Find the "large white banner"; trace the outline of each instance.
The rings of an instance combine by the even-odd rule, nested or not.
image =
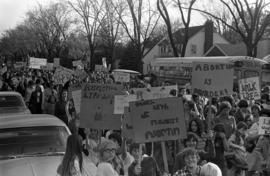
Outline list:
[[[37,69],[41,69],[42,66],[47,66],[47,59],[42,58],[38,58],[30,57],[29,60],[29,68]]]

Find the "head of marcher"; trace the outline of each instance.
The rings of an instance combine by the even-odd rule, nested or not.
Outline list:
[[[115,143],[111,140],[106,139],[102,139],[102,140],[98,146],[99,156],[101,161],[104,162],[111,162],[114,158],[116,155],[116,151],[117,147]]]
[[[219,106],[219,111],[218,115],[220,116],[227,117],[229,116],[229,113],[232,107],[230,103],[227,101],[223,101]]]
[[[184,141],[184,146],[188,148],[194,148],[194,150],[197,146],[198,141],[198,137],[195,133],[189,132],[188,131],[187,137]]]
[[[187,148],[183,150],[183,156],[185,164],[187,168],[196,168],[198,165],[198,161],[199,163],[200,158],[198,154],[196,149],[192,148]]]
[[[221,170],[216,164],[209,162],[208,163],[203,165],[201,169],[201,175],[199,176],[222,176],[222,174]]]

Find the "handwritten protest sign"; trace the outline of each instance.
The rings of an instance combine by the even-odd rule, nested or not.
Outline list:
[[[108,72],[108,68],[106,68],[102,65],[95,65],[95,71],[100,72]]]
[[[107,84],[96,84],[90,83],[84,85],[82,91],[81,109],[80,113],[81,123],[82,127],[87,127],[97,129],[120,129],[121,127],[121,117],[122,116],[113,114],[114,108],[114,96],[123,94],[123,88],[121,85]]]
[[[135,95],[115,95],[114,100],[114,114],[124,114],[124,107],[129,107],[129,102],[134,101],[138,100],[137,99],[137,96]]]
[[[47,59],[42,58],[38,58],[30,57],[29,60],[29,68],[37,69],[41,69],[41,66],[46,66],[47,64]]]
[[[84,66],[84,65],[81,60],[75,60],[77,61],[72,61],[72,63],[74,67],[79,66],[83,68]]]
[[[130,109],[128,107],[124,107],[124,113],[122,117],[122,136],[128,139],[134,139],[134,132],[131,118],[130,113]]]
[[[60,58],[54,58],[54,64],[53,62],[54,67],[56,67],[60,66]]]
[[[130,82],[130,74],[129,73],[121,72],[114,72],[113,75],[116,83],[117,82]]]
[[[239,82],[239,90],[241,99],[252,100],[257,100],[261,98],[260,93],[259,77],[251,77],[253,78],[240,79]]]
[[[186,137],[186,130],[184,118],[184,113],[182,99],[177,97],[167,98],[149,100],[145,100],[133,102],[130,102],[130,113],[132,121],[135,137],[135,141],[139,143],[159,141],[175,140]]]
[[[193,93],[208,97],[218,97],[227,95],[231,95],[233,92],[233,67],[232,65],[227,63],[203,62],[194,62],[193,64],[192,77],[192,91]]]
[[[176,85],[172,85],[174,86],[155,87],[152,87],[148,89],[146,88],[134,88],[130,91],[132,92],[137,96],[137,100],[142,100],[155,99],[162,98],[173,97],[173,95],[169,93],[175,91],[175,95],[179,94],[178,93],[178,86]]]
[[[268,117],[260,117],[259,120],[259,135],[270,135],[270,118]]]
[[[60,68],[57,68],[54,74],[52,79],[55,83],[64,85],[64,84],[72,78],[73,72],[72,70],[62,67],[58,67]]]
[[[71,85],[70,86],[70,90],[69,88],[72,97],[73,99],[75,109],[77,113],[80,113],[81,101],[82,85],[78,84],[74,85],[75,84]]]

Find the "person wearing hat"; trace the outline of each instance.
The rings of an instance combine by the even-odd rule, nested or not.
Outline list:
[[[98,164],[96,176],[119,176],[117,172],[114,168],[112,164],[112,162],[115,157],[117,147],[115,143],[112,141],[107,139],[103,139],[100,143],[98,147],[99,156],[100,160],[100,163]]]

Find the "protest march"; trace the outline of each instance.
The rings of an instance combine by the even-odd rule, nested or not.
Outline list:
[[[165,175],[182,176],[188,175],[200,176],[206,166],[218,168],[216,175],[230,176],[235,175],[270,175],[270,89],[269,85],[261,87],[259,77],[242,78],[237,81],[237,92],[234,86],[234,67],[226,63],[201,61],[192,63],[192,77],[190,86],[166,83],[150,83],[148,79],[138,75],[134,76],[130,73],[123,72],[115,73],[109,71],[101,65],[96,67],[94,71],[90,72],[82,67],[80,62],[74,62],[73,69],[62,67],[57,61],[52,68],[48,69],[46,60],[31,58],[29,68],[21,64],[20,69],[6,69],[4,65],[2,67],[1,82],[0,86],[1,92],[19,92],[31,114],[49,114],[62,121],[64,125],[68,127],[71,132],[66,141],[66,152],[61,163],[56,166],[55,174],[68,176],[67,169],[80,175],[99,176],[115,176],[119,175],[132,176],[142,175],[149,176],[161,176]],[[68,155],[76,158],[70,166]]]

